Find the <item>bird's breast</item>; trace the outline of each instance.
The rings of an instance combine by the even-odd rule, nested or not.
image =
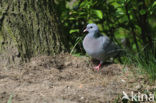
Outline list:
[[[98,39],[93,38],[95,37],[90,37],[86,36],[83,41],[83,46],[85,50],[87,53],[88,54],[94,57],[95,56],[101,53],[102,52],[101,48],[102,49],[101,45],[102,46]]]

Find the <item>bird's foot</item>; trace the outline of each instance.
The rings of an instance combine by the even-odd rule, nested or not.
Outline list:
[[[101,67],[97,66],[93,68],[98,71],[99,71],[99,68]]]
[[[97,65],[99,66],[94,67],[95,70],[99,71],[99,70],[101,66],[101,64]]]

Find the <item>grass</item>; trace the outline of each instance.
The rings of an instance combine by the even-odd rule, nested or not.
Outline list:
[[[126,65],[130,65],[135,67],[138,68],[140,68],[138,69],[142,71],[139,71],[139,72],[147,75],[150,80],[152,81],[156,80],[156,61],[155,54],[152,54],[149,50],[148,55],[147,53],[145,57],[145,54],[142,50],[142,52],[134,54],[135,53],[127,53],[127,54],[124,58],[124,60],[123,60]]]
[[[10,95],[10,96],[7,103],[12,103],[12,95]]]
[[[148,75],[150,79],[155,80],[156,80],[156,63],[154,59],[154,55],[152,58],[152,54],[150,58],[149,57],[148,63],[145,58],[142,58],[138,59],[138,63],[139,65],[138,66],[144,70],[146,72],[147,72]]]
[[[78,37],[76,40],[76,42],[72,48],[71,49],[70,54],[73,54],[74,51],[76,46],[80,43],[82,43],[82,39],[84,39],[82,37]]]

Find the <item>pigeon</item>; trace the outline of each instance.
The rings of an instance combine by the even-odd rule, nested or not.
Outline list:
[[[93,23],[92,24],[88,24],[86,28],[83,32],[88,32],[88,34],[84,37],[83,42],[83,47],[87,54],[93,58],[99,60],[100,62],[98,66],[97,66],[93,68],[99,71],[100,68],[103,63],[104,62],[108,59],[112,57],[116,57],[118,55],[120,50],[119,51],[119,47],[110,40],[109,37],[105,36],[100,33],[97,25]]]

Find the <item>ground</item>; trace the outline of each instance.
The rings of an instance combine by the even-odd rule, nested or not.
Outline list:
[[[131,91],[142,91],[145,87],[147,90],[152,87],[147,86],[148,82],[145,82],[146,79],[142,76],[135,75],[135,71],[127,67],[120,64],[106,64],[97,72],[92,68],[96,65],[87,57],[77,57],[67,54],[61,54],[54,56],[43,56],[32,58],[30,62],[14,66],[0,68],[0,103],[6,103],[12,95],[12,97],[10,100],[14,103],[104,103],[121,102],[121,98],[123,93],[123,91],[127,93]]]

